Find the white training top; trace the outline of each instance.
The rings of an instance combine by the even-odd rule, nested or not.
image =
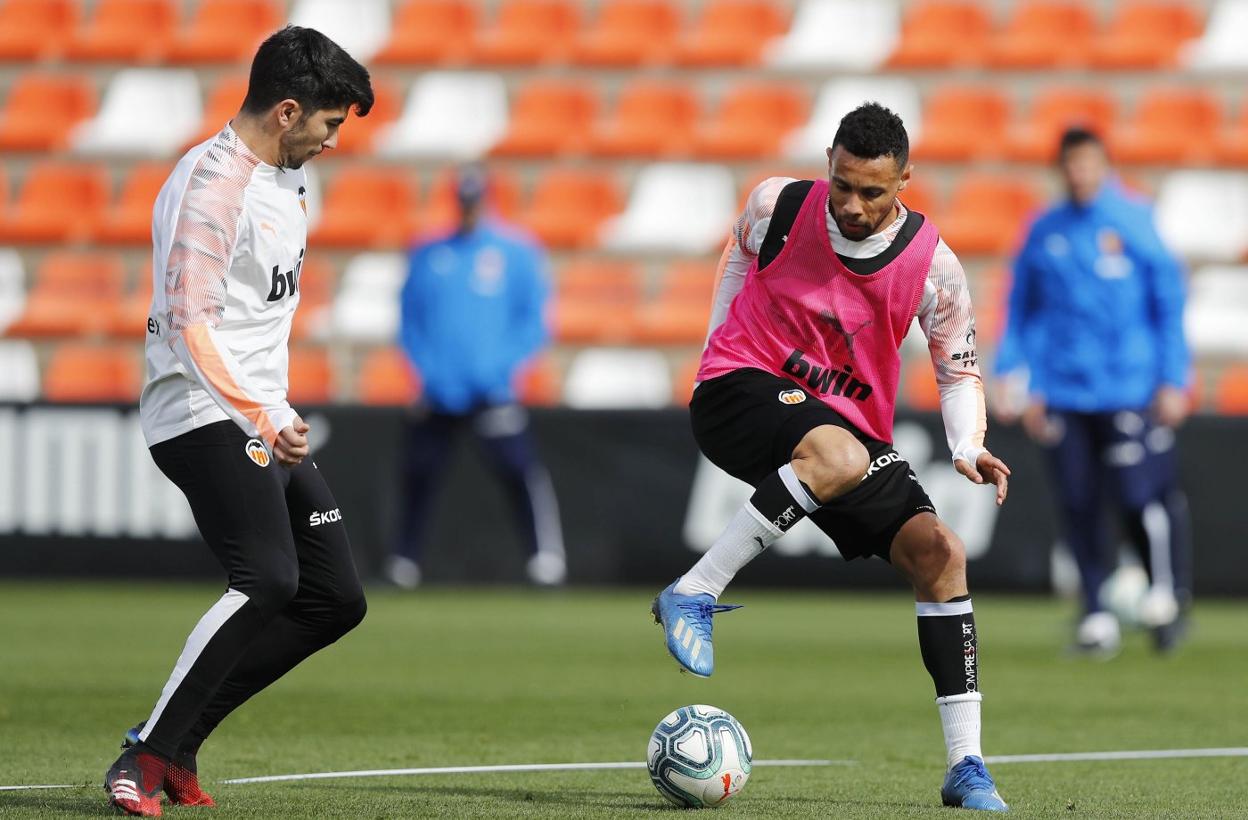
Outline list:
[[[307,233],[304,170],[283,170],[262,162],[228,125],[213,138],[191,149],[179,162],[157,196],[153,217],[153,296],[146,343],[146,382],[140,401],[141,425],[148,447],[214,422],[231,418],[249,436],[259,438],[271,449],[278,432],[292,423],[296,414],[287,401],[289,336],[299,296],[299,280]]]
[[[934,254],[917,315],[921,330],[926,336],[939,390],[942,415],[948,444],[954,459],[965,459],[973,466],[983,451],[986,423],[984,395],[975,343],[975,323],[966,276],[961,263],[942,238]],[[760,251],[781,190],[795,179],[774,176],[763,181],[751,193],[722,257],[710,325],[710,332],[725,320],[730,305],[742,288],[747,274]],[[852,258],[870,258],[886,251],[900,231],[908,214],[899,201],[899,217],[881,231],[857,242],[843,236],[829,210],[825,215],[830,242],[837,253]]]

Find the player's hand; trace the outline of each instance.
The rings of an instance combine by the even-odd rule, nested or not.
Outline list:
[[[977,459],[975,467],[971,466],[965,459],[957,459],[954,463],[955,469],[975,484],[985,484],[990,483],[996,485],[996,502],[999,506],[1004,503],[1008,493],[1008,478],[1011,472],[1007,465],[989,452],[985,451]]]
[[[282,429],[274,442],[274,454],[280,464],[287,467],[297,466],[309,454],[309,446],[306,434],[311,428],[297,415],[292,424]]]
[[[1184,391],[1172,385],[1164,385],[1157,390],[1153,403],[1153,411],[1155,419],[1160,425],[1173,428],[1180,426],[1186,419],[1190,411],[1190,403]]]

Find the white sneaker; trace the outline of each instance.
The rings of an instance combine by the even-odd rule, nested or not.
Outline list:
[[[1119,623],[1116,617],[1109,612],[1101,611],[1086,615],[1080,622],[1076,632],[1076,650],[1086,653],[1105,656],[1116,654],[1121,647],[1121,635]]]
[[[1179,605],[1172,591],[1161,587],[1151,587],[1141,599],[1137,609],[1139,622],[1146,627],[1153,628],[1167,625],[1173,622],[1179,615]]]
[[[411,590],[416,588],[421,584],[422,574],[418,564],[414,561],[403,556],[395,555],[390,558],[386,568],[386,575],[391,582],[402,589]]]
[[[565,560],[562,555],[550,552],[538,552],[529,559],[526,567],[528,576],[531,582],[540,586],[559,586],[565,582],[567,573]]]

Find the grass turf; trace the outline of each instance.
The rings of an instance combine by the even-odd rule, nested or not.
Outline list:
[[[850,758],[854,765],[823,768],[757,768],[742,795],[721,812],[738,817],[952,817],[937,797],[945,756],[930,683],[918,656],[912,605],[904,595],[799,594],[741,590],[727,597],[748,607],[717,619],[717,673],[709,681],[678,674],[647,611],[653,590],[556,592],[442,589],[407,595],[376,589],[364,625],[243,707],[221,727],[200,754],[201,775],[219,810],[165,808],[170,817],[675,817],[641,770],[453,775],[328,780],[266,785],[222,785],[222,778],[298,772],[482,764],[641,760],[653,724],[678,704],[705,702],[730,710],[748,728],[759,758]],[[147,715],[191,626],[219,593],[205,586],[0,584],[0,785],[74,783],[80,788],[40,792],[0,792],[0,817],[74,817],[106,814],[100,781],[125,728]],[[983,596],[976,598],[985,700],[984,745],[988,754],[1248,746],[1248,608],[1242,602],[1200,602],[1190,641],[1173,657],[1156,657],[1142,635],[1131,636],[1119,658],[1105,664],[1063,658],[1070,609],[1050,600]],[[1248,758],[995,765],[1000,790],[1020,818],[1248,817]]]

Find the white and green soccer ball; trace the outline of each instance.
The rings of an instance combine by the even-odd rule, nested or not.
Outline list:
[[[656,727],[648,743],[647,762],[652,782],[661,794],[677,806],[695,808],[718,807],[740,792],[748,779],[752,768],[752,748],[746,731],[734,717],[723,710],[707,705],[689,705],[671,712]]]

